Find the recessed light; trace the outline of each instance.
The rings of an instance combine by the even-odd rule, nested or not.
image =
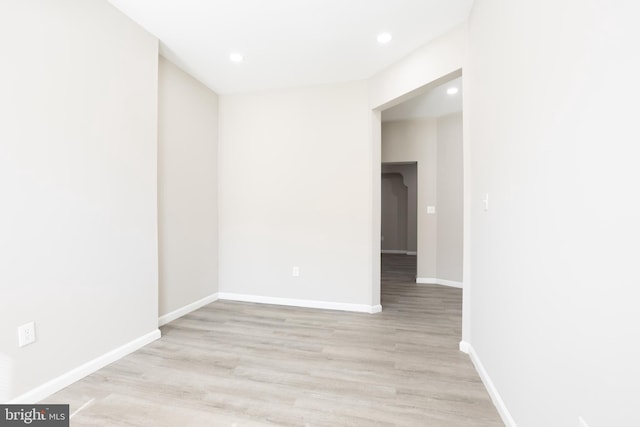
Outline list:
[[[447,89],[447,94],[452,95],[454,95],[458,93],[459,91],[460,90],[456,87],[451,87]]]
[[[242,62],[244,58],[242,54],[238,53],[231,53],[229,57],[230,61],[237,63],[238,63]]]
[[[382,33],[377,36],[377,40],[380,44],[384,44],[389,43],[392,39],[392,35],[389,33],[386,32]]]

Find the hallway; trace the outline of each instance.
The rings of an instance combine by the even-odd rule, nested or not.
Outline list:
[[[375,315],[225,301],[217,301],[163,327],[161,339],[55,394],[46,403],[71,403],[71,413],[86,405],[72,420],[73,426],[111,426],[115,425],[150,426],[351,426],[490,427],[503,425],[468,357],[459,351],[461,296],[460,289],[414,283],[415,257],[400,255],[383,255],[383,312]]]

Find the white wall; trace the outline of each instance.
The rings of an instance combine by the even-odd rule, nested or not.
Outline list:
[[[217,216],[217,170],[218,98],[216,94],[165,58],[160,57],[159,66],[158,188],[160,284],[159,289],[159,315],[163,316],[216,293],[218,289]]]
[[[389,67],[373,76],[369,81],[371,107],[382,110],[399,104],[419,94],[427,92],[429,88],[435,87],[448,80],[459,75],[467,53],[467,26],[463,24],[435,39]]]
[[[577,426],[580,414],[591,427],[640,425],[638,406],[640,394],[640,347],[637,342],[640,321],[638,263],[640,232],[640,200],[637,196],[640,179],[637,114],[640,95],[640,61],[637,54],[640,29],[637,19],[640,7],[636,1],[558,1],[516,2],[505,0],[476,0],[470,22],[470,66],[468,70],[471,92],[469,115],[472,150],[472,307],[471,342],[518,427]],[[482,197],[489,192],[490,206],[486,213],[482,207]]]
[[[453,282],[462,282],[463,254],[463,135],[463,122],[462,113],[455,113],[437,118],[437,194],[436,198],[437,220],[437,266],[436,264],[437,278]]]
[[[103,1],[69,0],[52,2],[44,1],[3,1],[0,6],[0,46],[3,60],[0,69],[0,197],[2,201],[0,216],[0,401],[8,401],[133,340],[157,336],[157,289],[158,283],[156,170],[157,94],[157,40]],[[37,342],[18,349],[16,327],[35,320]]]
[[[219,165],[220,291],[224,293],[375,306],[380,295],[372,292],[372,255],[374,243],[371,238],[372,226],[378,227],[376,249],[379,257],[379,222],[373,225],[372,210],[372,122],[366,83],[360,82],[253,94],[220,96]],[[294,265],[300,268],[300,277],[291,277]],[[379,163],[375,179],[380,187]]]

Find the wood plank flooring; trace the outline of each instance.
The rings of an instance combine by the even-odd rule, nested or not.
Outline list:
[[[468,357],[458,351],[461,323],[461,290],[438,286],[415,284],[415,257],[400,255],[383,255],[382,313],[375,315],[219,301],[209,305],[163,327],[161,339],[51,396],[45,402],[71,404],[71,426],[372,426],[490,427],[503,425]]]

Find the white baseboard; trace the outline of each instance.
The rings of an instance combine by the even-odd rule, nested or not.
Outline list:
[[[470,352],[470,345],[468,342],[464,341],[460,341],[459,346],[459,350],[464,353],[469,354]]]
[[[417,252],[415,251],[401,250],[381,250],[381,253],[384,254],[393,254],[412,255],[417,255]]]
[[[373,306],[362,304],[340,303],[311,300],[307,300],[284,298],[251,295],[220,292],[218,295],[220,300],[226,300],[258,303],[289,306],[333,310],[368,313],[372,314],[382,312],[381,304]]]
[[[416,284],[434,284],[438,285],[451,287],[463,289],[463,283],[459,282],[441,279],[435,278],[416,278]]]
[[[518,427],[514,420],[495,386],[484,367],[473,347],[469,342],[461,341],[459,345],[460,351],[468,354],[492,400],[498,412],[506,426],[507,427]]]
[[[8,402],[10,404],[33,404],[46,398],[62,389],[87,376],[133,352],[160,338],[162,333],[157,329],[122,346],[100,356],[86,363],[15,398]]]
[[[159,317],[158,322],[159,326],[163,326],[172,321],[185,315],[217,300],[218,300],[218,292],[208,296],[171,312]]]
[[[368,311],[368,313],[373,314],[382,312],[382,307],[380,304],[373,306],[367,306],[370,307],[370,311]]]

